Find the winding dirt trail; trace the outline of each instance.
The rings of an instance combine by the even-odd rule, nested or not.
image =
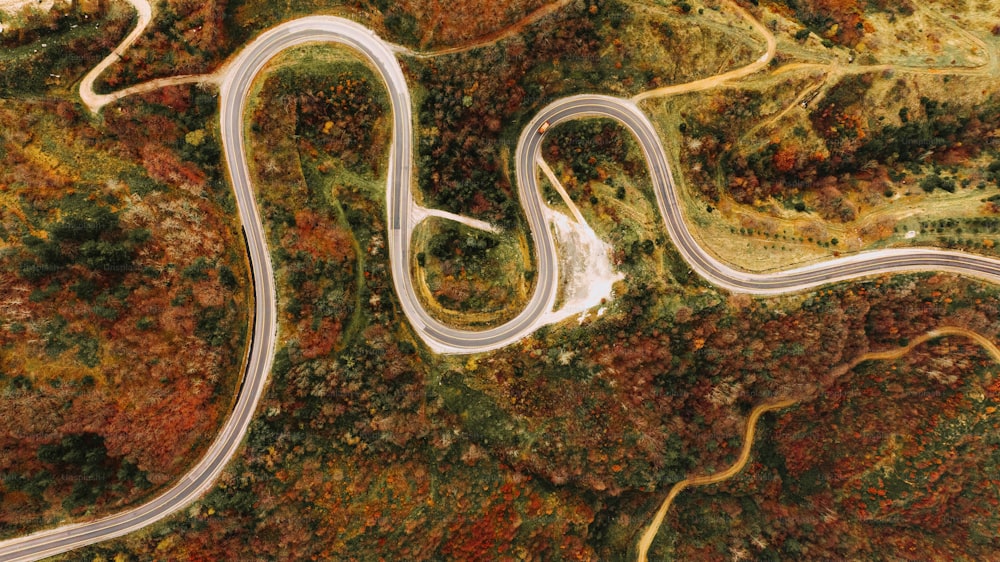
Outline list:
[[[137,10],[138,20],[136,27],[114,50],[84,76],[79,89],[80,98],[92,113],[97,113],[106,105],[127,96],[152,91],[169,86],[196,83],[219,83],[226,70],[224,64],[216,73],[203,75],[181,75],[156,79],[106,94],[97,94],[93,88],[98,77],[112,64],[121,59],[124,53],[145,31],[155,14],[155,7],[147,0],[127,0]]]
[[[766,51],[761,57],[750,64],[718,75],[681,84],[666,86],[641,93],[633,97],[632,101],[637,103],[645,99],[711,89],[727,82],[745,77],[754,73],[767,66],[773,58],[777,49],[777,42],[774,34],[743,8],[734,2],[730,2],[732,9],[736,12],[759,34],[766,40]]]
[[[786,408],[796,404],[799,400],[790,398],[756,405],[748,417],[742,448],[736,462],[726,470],[718,473],[687,478],[674,484],[638,543],[638,562],[647,562],[648,551],[673,501],[686,488],[717,483],[727,480],[742,471],[749,459],[758,420],[765,413]],[[1000,363],[1000,348],[990,340],[981,334],[965,328],[953,326],[946,326],[929,331],[913,339],[905,346],[891,350],[866,353],[834,369],[830,374],[835,377],[839,377],[865,361],[882,361],[899,359],[926,342],[946,336],[958,336],[970,339],[987,351],[994,361]]]
[[[428,51],[416,51],[402,45],[393,45],[393,50],[401,54],[418,58],[428,58],[465,52],[478,48],[488,46],[501,40],[519,33],[525,27],[557,11],[570,4],[574,0],[558,0],[539,7],[511,25],[476,39],[469,43]]]
[[[751,412],[747,422],[742,449],[736,462],[726,470],[718,473],[688,478],[676,483],[672,488],[638,543],[638,561],[646,562],[648,550],[658,531],[673,501],[684,489],[694,486],[701,486],[720,482],[728,479],[740,472],[749,459],[756,430],[756,424],[761,415],[771,411],[783,409],[796,404],[797,400],[791,398],[757,405]]]

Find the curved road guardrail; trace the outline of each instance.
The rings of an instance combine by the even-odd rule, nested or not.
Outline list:
[[[245,48],[227,69],[221,87],[221,125],[225,152],[248,245],[255,295],[254,335],[243,383],[232,414],[202,459],[172,487],[143,505],[97,520],[58,527],[0,543],[0,561],[33,560],[122,535],[157,522],[198,499],[210,487],[239,448],[266,383],[275,346],[277,316],[272,264],[249,176],[244,145],[243,118],[251,82],[269,60],[283,49],[309,42],[337,42],[357,50],[373,64],[387,85],[393,113],[393,140],[391,145],[386,198],[392,278],[404,313],[422,339],[434,349],[454,353],[480,352],[507,346],[536,330],[553,306],[558,282],[558,263],[553,239],[545,219],[534,166],[544,135],[536,133],[542,122],[558,123],[582,117],[608,117],[625,125],[639,142],[645,156],[662,216],[672,241],[693,270],[713,284],[731,291],[765,295],[793,292],[835,282],[891,272],[943,270],[1000,282],[1000,261],[967,253],[932,249],[892,249],[867,252],[772,274],[753,274],[732,269],[702,250],[684,224],[683,216],[661,141],[648,117],[631,101],[607,96],[587,95],[564,98],[544,107],[523,130],[518,143],[515,165],[520,199],[530,227],[536,251],[537,286],[525,310],[508,323],[483,331],[467,331],[450,328],[428,315],[416,297],[411,275],[410,247],[413,227],[411,183],[413,155],[411,102],[405,78],[391,47],[368,29],[347,19],[317,15],[292,21],[266,31]]]

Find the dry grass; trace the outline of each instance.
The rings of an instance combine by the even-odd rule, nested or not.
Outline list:
[[[543,0],[460,0],[456,1],[440,0],[404,0],[398,3],[403,11],[415,17],[422,32],[421,44],[446,45],[456,45],[495,33],[516,22],[547,3]]]
[[[743,123],[727,124],[743,131],[737,147],[744,155],[794,135],[804,152],[825,152],[825,147],[813,129],[809,114],[844,75],[865,71],[864,64],[875,64],[874,80],[863,101],[860,117],[868,129],[900,124],[899,112],[904,106],[919,116],[921,96],[946,100],[954,106],[975,107],[984,99],[1000,90],[995,74],[997,39],[990,34],[1000,2],[935,2],[891,22],[885,14],[868,14],[874,25],[853,53],[845,48],[825,48],[814,35],[802,42],[790,37],[801,27],[783,15],[771,11],[772,5],[762,2],[761,17],[773,23],[779,38],[778,66],[770,72],[756,74],[730,88],[760,92],[764,100],[758,116]],[[680,95],[646,105],[663,136],[690,228],[703,245],[724,261],[751,271],[769,271],[825,259],[836,254],[894,245],[941,245],[941,235],[929,232],[905,239],[905,220],[918,216],[924,221],[992,215],[992,210],[980,201],[998,192],[990,183],[982,190],[973,188],[982,180],[983,159],[959,163],[956,178],[970,180],[970,187],[951,194],[940,191],[927,195],[918,186],[922,176],[909,174],[902,181],[862,180],[842,191],[845,202],[858,212],[850,222],[825,220],[814,212],[797,212],[776,201],[758,201],[753,205],[741,205],[722,195],[714,213],[709,213],[700,186],[690,184],[691,170],[678,143],[678,126],[689,117],[710,111],[709,97],[733,95],[727,91],[713,93]],[[800,195],[809,210],[823,205],[822,195],[806,188]],[[833,237],[840,242],[836,247],[819,246]],[[787,64],[791,61],[813,61],[809,64]],[[995,51],[991,59],[983,45]],[[714,178],[724,185],[726,178]]]
[[[0,0],[0,11],[6,12],[10,14],[16,14],[27,8],[33,9],[43,12],[48,12],[54,5],[54,0]]]

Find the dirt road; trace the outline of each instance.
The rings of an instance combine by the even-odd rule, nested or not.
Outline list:
[[[715,474],[694,477],[685,479],[675,484],[657,512],[652,522],[642,536],[638,544],[638,561],[646,562],[648,550],[658,531],[672,503],[679,493],[690,486],[701,486],[720,482],[728,479],[740,472],[749,459],[754,438],[758,419],[765,413],[786,408],[797,403],[796,399],[785,399],[758,405],[752,410],[747,422],[742,449],[736,462],[726,470]]]
[[[796,399],[785,399],[758,405],[754,408],[749,416],[740,455],[735,463],[723,472],[684,479],[673,486],[638,543],[638,562],[647,562],[648,551],[674,499],[687,487],[702,486],[722,482],[739,473],[745,466],[749,458],[755,434],[757,420],[765,413],[789,407],[797,403]],[[905,346],[891,350],[866,353],[846,364],[834,369],[833,375],[840,376],[865,361],[882,361],[899,359],[917,347],[931,340],[948,336],[957,336],[969,338],[985,349],[995,361],[1000,362],[1000,348],[983,335],[968,329],[954,326],[945,326],[928,332],[912,340]]]
[[[758,59],[749,65],[710,77],[690,82],[662,87],[641,93],[633,97],[632,101],[637,102],[650,98],[710,89],[717,87],[724,83],[750,75],[760,70],[769,64],[776,52],[777,42],[774,34],[740,6],[734,3],[730,3],[733,10],[737,12],[759,34],[764,37],[767,46],[764,54]]]

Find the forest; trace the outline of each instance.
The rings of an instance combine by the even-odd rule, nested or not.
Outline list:
[[[997,478],[998,455],[997,384],[995,360],[976,345],[960,337],[947,337],[920,345],[898,360],[865,362],[845,374],[811,402],[767,421],[765,434],[757,439],[755,461],[738,477],[725,484],[684,496],[662,541],[672,543],[674,555],[682,558],[719,559],[741,553],[748,557],[777,560],[793,557],[866,559],[882,557],[889,551],[904,559],[964,557],[990,559],[996,548],[997,507],[1000,497],[991,481]]]
[[[263,82],[252,143],[268,235],[290,248],[318,223],[329,231],[325,238],[343,241],[340,287],[357,308],[293,312],[287,306],[271,385],[243,450],[224,475],[219,487],[187,512],[154,527],[149,534],[86,548],[85,557],[143,556],[153,552],[179,557],[212,558],[238,551],[282,559],[363,557],[376,552],[387,558],[450,559],[522,557],[552,559],[617,559],[623,557],[670,484],[689,474],[715,470],[734,462],[746,413],[760,401],[793,395],[818,409],[824,396],[850,396],[850,380],[829,374],[869,350],[893,349],[941,324],[964,326],[996,338],[996,288],[942,273],[883,277],[781,298],[759,299],[719,292],[686,272],[661,228],[651,236],[654,252],[635,252],[636,270],[663,274],[630,276],[601,319],[553,326],[511,348],[484,355],[450,358],[431,354],[413,337],[387,280],[387,255],[381,242],[384,180],[370,167],[351,175],[337,154],[320,152],[309,139],[288,134],[310,120],[306,103],[285,91],[299,79],[315,81],[338,108],[349,95],[337,85],[369,76],[365,67],[336,61],[325,71],[311,62],[300,79],[285,66]],[[867,548],[811,539],[807,512],[779,529],[753,530],[768,546],[753,547],[751,532],[730,537],[730,526],[702,524],[720,517],[716,506],[692,492],[681,516],[700,525],[691,548],[668,532],[653,554],[693,552],[711,559],[730,556],[729,547],[753,548],[777,557],[806,553],[822,559],[874,549],[901,556],[914,546],[933,545],[942,556],[995,548],[997,536],[957,535],[942,544],[938,529],[892,542],[873,535]],[[620,129],[599,123],[582,125],[625,156],[625,167],[559,134],[548,147],[555,165],[574,176],[571,196],[591,206],[584,192],[612,194],[604,205],[639,205],[635,191],[643,189],[645,171],[628,164],[632,143]],[[785,419],[781,446],[771,421],[760,433],[776,445],[760,448],[760,460],[802,478],[803,495],[817,489],[810,471],[844,449],[824,449],[816,415]],[[275,252],[281,303],[324,301],[316,286],[325,281],[303,257],[281,249]],[[908,380],[882,381],[862,374],[873,386],[861,394],[879,405],[881,428],[865,428],[869,436],[894,431],[888,424],[910,414],[905,400],[886,401],[880,397],[908,391]],[[344,328],[325,332],[331,341],[328,353],[310,354],[310,328],[327,318]],[[920,408],[942,420],[972,411],[961,404],[924,399]],[[856,487],[837,487],[841,520],[857,521]],[[846,419],[853,412],[840,400],[830,403],[828,415]],[[385,122],[370,124],[380,151],[385,151]],[[929,366],[943,354],[918,353],[907,360]],[[307,224],[283,206],[293,205],[314,218]],[[622,200],[605,189],[608,183],[628,187]],[[914,396],[932,396],[939,390],[913,386]],[[950,503],[950,517],[963,517],[963,503]],[[858,402],[859,411],[876,411],[869,402]],[[873,477],[858,473],[866,491]]]
[[[47,98],[35,99],[32,92],[0,101],[0,120],[13,126],[0,129],[0,274],[5,294],[0,307],[0,408],[6,420],[1,432],[0,536],[17,536],[55,522],[109,513],[149,497],[182,473],[203,451],[231,406],[243,359],[248,311],[246,270],[238,228],[230,216],[235,204],[221,175],[218,143],[210,129],[216,113],[212,95],[188,87],[124,102],[112,116],[92,120],[78,104],[59,99],[55,86]]]
[[[686,492],[650,553],[657,559],[908,558],[924,552],[944,559],[997,553],[995,366],[981,350],[953,337],[919,346],[898,361],[847,366],[865,352],[897,349],[942,324],[968,328],[995,342],[1000,335],[997,287],[947,274],[888,275],[772,299],[731,294],[706,284],[679,258],[655,212],[649,181],[628,131],[603,121],[584,121],[554,132],[542,150],[593,227],[613,243],[614,265],[629,273],[599,316],[552,325],[501,351],[460,357],[433,354],[413,334],[392,287],[386,242],[384,165],[391,140],[388,99],[373,71],[335,47],[308,47],[285,54],[259,78],[245,119],[252,177],[274,264],[278,295],[279,343],[269,383],[244,444],[211,491],[193,505],[144,531],[56,557],[63,560],[230,559],[236,554],[271,559],[465,559],[613,560],[633,557],[636,540],[671,485],[688,475],[716,472],[735,462],[748,411],[765,401],[794,396],[800,405],[765,418],[746,474],[724,485]],[[0,277],[8,294],[0,308],[0,406],[9,422],[1,440],[2,534],[12,536],[65,520],[91,517],[138,503],[183,473],[216,432],[237,388],[247,335],[249,276],[220,148],[216,94],[210,87],[175,87],[119,102],[92,118],[60,82],[0,102],[3,120],[17,126],[0,130]],[[586,90],[625,95],[672,81],[625,46],[641,18],[632,2],[575,2],[493,45],[434,58],[402,57],[416,103],[418,190],[427,205],[489,220],[511,234],[524,230],[509,158],[524,120],[552,98]],[[877,127],[858,117],[871,77],[862,74],[841,80],[808,113],[831,155],[819,159],[778,142],[742,160],[733,131],[765,103],[753,90],[699,94],[712,119],[692,114],[678,131],[687,159],[703,158],[707,186],[750,198],[780,196],[782,183],[856,174],[919,174],[921,190],[969,189],[947,168],[959,157],[996,159],[991,147],[970,147],[969,139],[995,126],[995,97],[979,110],[926,96]],[[317,6],[296,2],[168,3],[154,30],[105,79],[108,89],[175,72],[206,72],[259,29]],[[416,48],[463,40],[461,29],[442,30],[439,43],[426,22],[443,9],[419,11],[410,3],[323,4],[336,13],[378,12],[379,31]],[[418,265],[485,270],[482,258],[501,245],[443,227]],[[860,3],[782,2],[816,31],[833,29],[814,15],[828,9],[842,32],[825,39],[847,45],[857,40]],[[675,45],[720,2],[667,2],[653,43]],[[927,224],[951,235],[997,226],[981,217]],[[483,35],[499,30],[535,4],[510,1],[510,16],[468,27]],[[727,65],[710,56],[712,72],[737,65],[746,52],[741,44]],[[996,182],[998,169],[987,162],[982,181]],[[705,42],[725,44],[725,36],[705,33]]]

